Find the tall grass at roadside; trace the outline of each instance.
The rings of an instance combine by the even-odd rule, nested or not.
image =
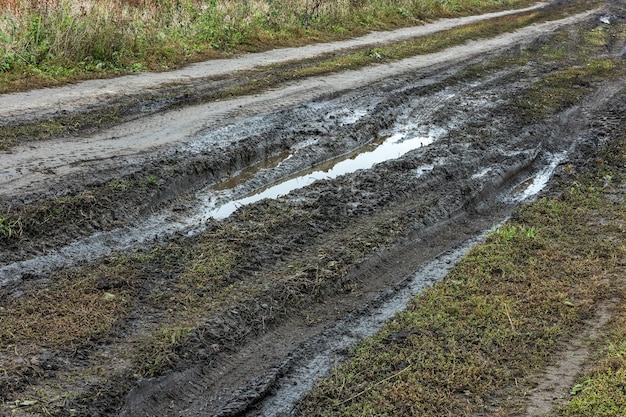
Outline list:
[[[469,14],[527,5],[531,0],[335,0],[163,0],[0,0],[0,84],[16,79],[45,80],[84,78],[136,71],[165,69],[230,51],[262,50],[274,46],[299,44],[357,34],[368,30],[410,25],[429,19]]]

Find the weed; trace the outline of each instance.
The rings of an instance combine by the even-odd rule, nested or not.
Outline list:
[[[531,239],[536,239],[536,228],[532,226],[528,228],[524,226],[508,224],[498,228],[487,237],[495,238],[496,237],[500,239],[505,242],[511,241],[512,240],[519,236],[524,237]]]
[[[23,233],[21,217],[14,218],[0,217],[0,240],[10,241],[16,239],[20,239]]]
[[[147,339],[141,339],[137,341],[137,353],[134,358],[136,365],[137,372],[143,377],[152,377],[160,374],[163,370],[172,366],[177,356],[176,349],[188,336],[192,329],[189,327],[176,326],[170,327],[165,326],[159,329]]]
[[[591,88],[591,83],[611,77],[617,76],[613,70],[618,65],[613,59],[588,59],[584,65],[577,65],[557,71],[540,81],[516,100],[516,104],[526,121],[537,121],[571,106],[579,101]]]

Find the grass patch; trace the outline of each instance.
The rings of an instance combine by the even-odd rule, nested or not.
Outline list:
[[[55,116],[54,118],[40,121],[21,123],[16,125],[4,126],[0,129],[0,150],[6,150],[24,141],[37,141],[59,136],[65,134],[69,134],[94,127],[100,127],[103,125],[108,125],[121,120],[123,116],[117,106],[104,108],[104,109],[76,115]]]
[[[570,107],[581,100],[592,88],[593,83],[619,75],[614,70],[618,65],[617,61],[610,58],[605,59],[589,59],[584,65],[569,67],[555,72],[536,83],[520,97],[516,99],[516,103],[524,119],[530,123],[540,121],[551,115]]]
[[[3,241],[9,242],[17,239],[18,241],[21,237],[23,232],[21,218],[20,216],[13,216],[9,217],[0,217],[0,240],[5,240]]]
[[[18,243],[25,243],[43,240],[45,238],[53,239],[61,231],[78,236],[92,230],[109,230],[122,224],[120,217],[117,212],[118,208],[116,201],[123,197],[132,200],[134,207],[139,208],[158,193],[161,180],[155,175],[145,175],[134,178],[116,179],[106,184],[76,194],[63,197],[55,197],[42,200],[17,208],[10,207],[0,213],[0,246]]]
[[[523,94],[515,99],[515,105],[525,123],[534,123],[544,119],[575,104],[593,88],[593,84],[606,80],[614,79],[625,74],[619,58],[611,57],[596,57],[603,54],[612,39],[622,38],[625,33],[623,27],[614,26],[610,28],[599,26],[581,31],[575,35],[562,33],[555,38],[556,43],[551,43],[540,48],[539,52],[543,62],[547,63],[559,61],[568,63],[534,84]]]
[[[582,320],[591,316],[598,300],[610,295],[608,277],[620,264],[626,253],[626,247],[622,242],[625,203],[604,199],[609,193],[605,180],[608,171],[616,178],[623,178],[608,166],[619,167],[626,154],[621,142],[613,165],[602,165],[591,175],[581,175],[556,198],[545,198],[523,208],[513,221],[489,235],[484,243],[473,249],[444,280],[414,299],[407,310],[400,313],[375,336],[367,340],[354,350],[350,359],[319,384],[300,404],[300,415],[314,416],[391,415],[464,415],[490,411],[502,416],[524,411],[523,395],[532,385],[533,372],[543,368],[560,343],[578,329]],[[622,376],[614,372],[616,385]],[[569,408],[563,415],[590,415],[569,413]]]
[[[116,277],[120,283],[113,288],[104,288],[98,284],[98,280],[67,277],[44,289],[32,290],[22,296],[7,301],[0,310],[0,340],[4,350],[27,350],[34,346],[52,349],[68,349],[91,343],[110,335],[117,320],[125,315],[130,306],[130,292],[127,286],[128,278],[119,268]],[[102,275],[100,280],[112,277]]]
[[[383,29],[412,25],[428,19],[465,15],[525,6],[533,3],[527,0],[501,1],[458,0],[443,2],[432,0],[419,1],[409,0],[394,1],[382,0],[336,1],[322,0],[231,2],[212,0],[193,1],[189,0],[147,1],[97,0],[90,1],[64,0],[41,2],[29,0],[1,0],[0,5],[0,92],[12,91],[62,83],[79,79],[98,78],[126,73],[170,69],[186,63],[217,56],[226,52],[257,51],[278,46],[297,45],[357,35],[373,29]]]

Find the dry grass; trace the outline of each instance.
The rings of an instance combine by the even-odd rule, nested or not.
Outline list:
[[[0,311],[0,340],[4,350],[23,349],[33,347],[37,348],[66,349],[91,343],[108,335],[118,319],[126,313],[129,306],[129,289],[122,286],[118,288],[99,288],[95,280],[68,277],[45,289],[33,290],[22,296],[6,301]]]

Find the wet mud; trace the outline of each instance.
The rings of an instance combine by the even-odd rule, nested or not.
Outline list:
[[[595,151],[624,123],[626,78],[620,77],[595,83],[577,103],[538,119],[519,112],[517,99],[568,62],[541,63],[527,58],[554,40],[557,24],[508,45],[427,65],[394,71],[371,82],[299,95],[299,100],[261,101],[239,111],[235,99],[214,115],[208,107],[197,107],[192,123],[177,110],[151,116],[160,136],[153,141],[136,133],[143,147],[132,151],[114,141],[126,130],[137,133],[151,121],[106,129],[84,139],[71,139],[87,154],[109,139],[112,145],[94,158],[33,168],[39,160],[17,147],[12,154],[29,162],[26,179],[7,167],[0,203],[4,218],[12,220],[18,238],[0,240],[0,288],[3,303],[54,280],[57,272],[96,264],[118,253],[146,253],[162,247],[191,248],[228,230],[238,230],[237,250],[246,254],[229,279],[243,288],[258,286],[264,289],[211,314],[192,329],[184,344],[177,347],[169,365],[154,377],[142,377],[129,365],[110,370],[86,383],[72,385],[68,377],[114,361],[116,348],[124,349],[130,334],[148,332],[165,314],[143,304],[155,286],[170,287],[181,273],[181,266],[162,272],[157,261],[144,267],[144,280],[132,311],[109,340],[82,348],[75,359],[67,352],[40,352],[37,363],[54,365],[46,375],[0,378],[7,405],[32,386],[45,390],[59,381],[78,395],[50,405],[56,415],[292,416],[298,400],[316,379],[344,357],[351,346],[374,331],[417,292],[439,279],[479,237],[511,215],[521,203],[538,197],[554,181],[592,160]],[[314,264],[304,275],[278,281],[293,264]],[[580,16],[577,25],[596,26],[606,10]],[[607,55],[623,59],[623,46],[617,38]],[[370,239],[373,248],[357,252],[355,242]],[[617,21],[626,21],[626,15],[617,5],[610,16]]]

